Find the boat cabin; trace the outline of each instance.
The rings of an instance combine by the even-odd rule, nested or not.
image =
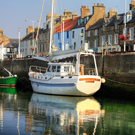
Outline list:
[[[48,67],[46,73],[46,74],[50,74],[48,75],[53,74],[55,75],[53,76],[59,76],[74,75],[75,73],[75,65],[74,67],[73,63],[67,62],[61,62],[59,63],[48,63]]]
[[[48,63],[48,67],[46,73],[46,75],[52,75],[53,73],[53,76],[66,76],[69,75],[67,76],[71,75],[75,75],[76,73],[76,65],[72,65],[74,64],[70,62],[62,62],[58,63]],[[84,65],[81,64],[80,67],[80,75],[84,75]]]

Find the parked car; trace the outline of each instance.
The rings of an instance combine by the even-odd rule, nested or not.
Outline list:
[[[36,55],[28,55],[24,58],[29,58],[36,57]]]

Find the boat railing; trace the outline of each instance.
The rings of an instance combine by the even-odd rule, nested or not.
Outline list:
[[[30,66],[29,68],[29,72],[33,72],[32,71],[34,72],[45,73],[47,69],[48,68],[37,66]]]

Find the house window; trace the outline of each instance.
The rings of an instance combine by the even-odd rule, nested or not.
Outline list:
[[[42,48],[40,43],[40,50],[41,52],[41,48]]]
[[[90,37],[90,31],[88,31],[88,37]]]
[[[27,55],[27,48],[25,48],[25,55]]]
[[[83,37],[83,29],[81,29],[81,37]]]
[[[83,43],[83,42],[81,39],[81,47]]]
[[[112,45],[112,35],[108,35],[108,45]]]
[[[45,45],[43,43],[43,51],[45,51]]]
[[[72,38],[74,38],[74,30],[72,33]]]
[[[31,38],[30,43],[32,46],[33,44],[33,40]]]
[[[134,27],[132,27],[130,28],[129,29],[130,40],[134,40]]]
[[[98,30],[96,28],[95,33],[95,37],[97,34]]]
[[[42,38],[42,34],[40,34],[40,41]]]
[[[60,38],[60,33],[57,33],[57,36],[59,40]]]
[[[115,34],[114,37],[114,44],[118,44],[118,34]]]
[[[94,40],[94,47],[97,47],[97,40]]]
[[[67,38],[69,38],[69,31],[67,31]]]
[[[102,45],[106,45],[105,44],[106,37],[104,36],[102,36]]]
[[[116,21],[115,25],[115,29],[118,29],[118,23]]]
[[[88,49],[90,49],[90,41],[88,41]]]
[[[74,49],[76,49],[76,42],[74,42]]]
[[[105,24],[103,24],[103,31],[105,31]]]

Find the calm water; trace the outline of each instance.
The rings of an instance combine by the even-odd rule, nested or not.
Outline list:
[[[91,97],[70,97],[58,96],[44,95],[33,93],[23,92],[17,93],[16,89],[8,89],[0,88],[0,135],[59,135],[135,135],[135,103],[127,101],[121,100],[103,98]]]

